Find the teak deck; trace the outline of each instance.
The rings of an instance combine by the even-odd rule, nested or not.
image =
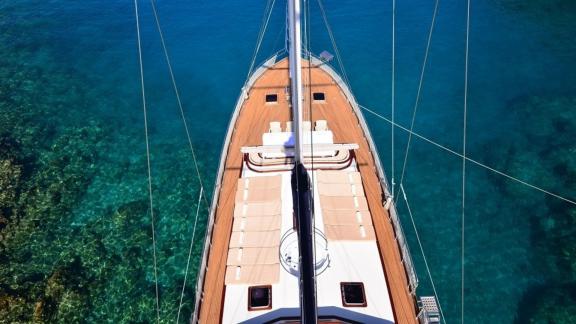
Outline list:
[[[223,311],[225,287],[224,283],[228,248],[232,226],[237,181],[241,174],[242,160],[241,147],[262,145],[262,134],[268,131],[270,121],[280,121],[284,129],[285,122],[291,120],[291,110],[285,90],[289,83],[288,59],[283,59],[263,73],[250,89],[237,118],[228,150],[215,215],[211,246],[209,251],[199,311],[199,323],[216,323],[221,321]],[[356,157],[377,238],[381,259],[383,263],[395,317],[397,323],[417,323],[415,299],[408,290],[408,280],[401,259],[400,251],[394,237],[394,230],[387,211],[383,205],[384,195],[379,181],[374,159],[358,118],[340,88],[328,73],[318,67],[307,68],[307,61],[303,61],[304,98],[304,120],[327,120],[329,128],[333,131],[335,143],[357,143]],[[309,70],[312,82],[312,92],[325,92],[325,102],[313,102],[310,119],[310,109],[308,80]],[[265,104],[265,94],[278,94],[278,103]]]

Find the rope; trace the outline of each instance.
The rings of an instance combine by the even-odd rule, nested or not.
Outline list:
[[[364,106],[359,105],[360,108],[368,112],[398,128],[418,138],[443,150],[461,158],[465,158],[465,160],[485,169],[516,182],[535,190],[568,203],[572,205],[576,206],[576,200],[574,199],[568,198],[532,184],[489,166],[481,162],[475,160],[438,143],[418,133],[414,132],[403,126],[393,122],[389,119]]]
[[[187,139],[192,156],[196,173],[201,189],[201,191],[204,187],[198,163],[189,129],[185,116],[183,107],[181,99],[175,78],[170,58],[168,53],[167,48],[160,23],[155,4],[155,0],[150,0],[157,28],[160,38],[166,62],[167,62],[169,72],[172,84],[176,97],[181,117],[187,138]],[[206,205],[207,209],[209,209],[210,205],[206,197],[204,195],[204,201]]]
[[[258,53],[260,49],[271,15],[272,14],[274,5],[276,0],[269,0],[265,9],[262,21],[260,30],[258,35],[256,47],[255,47],[246,79],[244,86],[245,87],[254,68]]]
[[[396,8],[396,0],[392,0],[392,49],[391,51],[392,55],[391,78],[391,112],[392,120],[394,123],[395,117],[395,38],[396,34],[395,30]],[[391,170],[392,198],[395,194],[395,128],[391,126]]]
[[[336,57],[346,84],[350,90],[351,88],[347,74],[343,64],[339,50],[330,25],[328,21],[326,13],[323,4],[321,0],[317,0],[323,19],[325,25],[327,29],[329,36],[330,39],[335,52]]]
[[[438,10],[439,0],[436,0],[435,3],[433,15],[429,30],[425,52],[420,75],[416,98],[413,110],[409,135],[406,147],[400,181],[400,184],[403,184],[405,173],[409,152],[412,136],[412,131],[414,127],[417,110],[419,104],[424,77],[429,53],[430,46],[436,18]]]
[[[465,222],[466,200],[466,156],[467,134],[467,117],[468,95],[468,83],[469,49],[470,12],[470,0],[468,0],[467,3],[466,32],[465,57],[464,96],[463,119],[463,140],[462,163],[462,198],[461,243],[461,319],[461,323],[465,323],[464,320],[465,308],[464,299],[465,277]]]
[[[439,298],[436,289],[431,273],[425,254],[419,235],[413,216],[404,188],[402,183],[400,183],[400,188],[407,207],[408,212],[410,217],[419,247],[422,255],[427,273],[430,280],[433,291],[435,296],[438,303],[438,306],[441,316],[443,322],[446,323],[445,317],[443,312]]]
[[[155,287],[156,309],[156,322],[160,323],[158,278],[157,273],[156,241],[155,236],[155,230],[154,223],[155,221],[153,205],[152,182],[150,156],[149,137],[148,133],[147,112],[145,90],[141,42],[138,7],[138,0],[134,0],[136,22],[137,34],[138,52],[140,75],[142,99],[143,111],[144,118],[145,138],[146,146],[147,168],[149,199],[151,222],[151,226],[153,246],[153,253],[154,275]]]
[[[179,305],[178,308],[177,319],[176,323],[178,324],[185,290],[188,272],[194,243],[195,236],[200,207],[201,200],[203,196],[203,189],[201,186],[198,200],[196,214],[192,231],[192,233],[188,255],[184,279],[181,292]]]

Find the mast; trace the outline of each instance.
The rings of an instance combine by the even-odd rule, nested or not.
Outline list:
[[[289,62],[291,85],[291,100],[292,106],[295,143],[295,162],[302,162],[302,130],[301,126],[302,122],[302,111],[301,107],[302,103],[302,86],[301,63],[301,23],[300,0],[288,0],[289,28]]]
[[[312,226],[312,209],[313,203],[309,176],[303,163],[302,140],[303,136],[302,125],[302,97],[301,54],[301,21],[300,0],[288,0],[289,32],[289,64],[291,84],[291,94],[295,144],[294,150],[295,154],[295,163],[291,178],[293,201],[293,210],[297,220],[297,228],[299,248],[299,276],[301,322],[305,324],[317,323],[317,310],[316,287],[314,252],[314,230]]]

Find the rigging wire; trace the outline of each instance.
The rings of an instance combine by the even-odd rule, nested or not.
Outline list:
[[[340,52],[336,43],[335,37],[334,37],[332,29],[328,21],[327,15],[324,8],[322,1],[323,0],[317,0],[317,2],[321,11],[324,23],[327,29],[329,36],[330,39],[335,52],[336,58],[340,67],[342,74],[343,75],[345,84],[351,89],[350,83],[345,69],[341,58]]]
[[[201,201],[203,194],[203,187],[201,187],[198,199],[196,213],[194,223],[192,230],[192,233],[188,255],[184,278],[183,282],[178,309],[177,315],[177,319],[176,324],[178,324],[182,306],[185,289],[190,262],[193,248],[195,241],[194,242],[199,213],[200,209]]]
[[[156,323],[160,322],[158,278],[157,273],[156,239],[155,236],[155,221],[153,204],[152,181],[150,155],[150,150],[148,129],[147,116],[147,111],[145,90],[143,66],[140,30],[138,4],[138,0],[134,0],[136,22],[137,36],[138,52],[141,87],[143,112],[144,119],[145,137],[146,148],[147,166],[149,200],[151,220],[151,227],[153,246],[153,265],[154,273],[156,308]]]
[[[391,114],[393,123],[395,119],[395,51],[396,43],[395,39],[396,35],[396,0],[392,0],[392,46],[391,53],[392,57],[391,72]],[[391,126],[391,170],[392,198],[395,194],[395,128]]]
[[[442,308],[431,273],[427,260],[420,238],[419,233],[416,226],[411,208],[409,204],[405,190],[402,183],[400,183],[400,189],[406,205],[415,234],[418,243],[423,259],[427,273],[431,283],[432,288],[438,304],[438,306],[443,322],[446,323],[445,317]]]
[[[198,163],[188,125],[185,115],[181,99],[175,78],[171,62],[163,34],[157,11],[155,3],[155,0],[150,0],[154,16],[157,29],[159,34],[164,55],[166,62],[167,63],[173,89],[174,90],[181,117],[187,138],[188,143],[192,156],[196,173],[201,189],[202,191],[204,187],[201,174]],[[206,207],[209,211],[210,205],[206,197],[204,195],[204,202],[206,205]]]
[[[461,228],[461,323],[464,323],[465,305],[464,288],[465,290],[465,233],[466,199],[466,167],[467,123],[468,90],[468,78],[469,56],[469,43],[470,21],[470,0],[467,0],[466,27],[465,58],[464,92],[463,121],[463,137],[462,160],[462,205]]]
[[[278,48],[278,47],[281,37],[285,32],[285,27],[282,27],[277,35],[272,47],[274,49]],[[281,49],[276,52],[277,53],[281,53],[286,50],[285,49]]]
[[[400,180],[400,183],[402,186],[404,178],[412,137],[412,132],[414,127],[417,111],[419,105],[424,78],[425,73],[427,64],[431,42],[439,5],[439,0],[436,0],[435,2],[433,14],[429,30],[423,63],[422,62],[421,70],[415,103],[414,104],[408,140],[406,146]]]
[[[247,75],[245,83],[243,88],[245,87],[249,80],[254,68],[259,51],[264,38],[264,36],[270,20],[276,0],[268,0],[267,5],[265,9],[262,21],[260,30],[258,36],[256,45],[254,50],[249,69]]]
[[[389,119],[379,114],[373,110],[359,104],[360,108],[389,123],[393,126],[398,128],[434,146],[461,158],[465,158],[466,161],[492,172],[516,182],[525,186],[533,189],[552,197],[556,198],[572,205],[576,206],[576,200],[574,199],[568,198],[550,191],[541,187],[531,184],[525,181],[489,166],[483,163],[473,159],[434,141],[397,123],[394,123]]]

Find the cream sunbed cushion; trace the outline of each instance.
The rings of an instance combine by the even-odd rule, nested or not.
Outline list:
[[[234,213],[234,217],[258,217],[280,215],[281,213],[281,200],[274,200],[276,201],[262,202],[245,204],[241,203],[237,203],[235,207]]]
[[[263,188],[243,190],[237,190],[235,200],[236,204],[248,203],[259,202],[268,202],[276,200],[277,198],[281,196],[281,188],[277,187],[278,188],[269,188],[263,187]]]
[[[319,183],[324,183],[328,184],[333,183],[347,183],[362,184],[361,179],[360,173],[358,172],[332,171],[334,170],[318,170],[317,173],[317,178]]]
[[[368,211],[368,205],[365,196],[354,197],[350,196],[345,197],[333,196],[328,196],[320,195],[320,199],[322,210],[363,210]]]
[[[279,282],[280,264],[272,264],[270,265],[266,264],[264,265],[257,265],[235,266],[227,266],[226,270],[225,283],[228,284],[252,284],[256,285],[261,284],[271,284]]]
[[[327,121],[325,120],[317,120],[315,124],[315,131],[327,131],[328,129],[327,125]]]
[[[311,130],[311,122],[309,121],[303,121],[302,124],[302,130],[306,132],[310,132]]]
[[[237,191],[239,188],[248,189],[260,189],[277,188],[281,188],[281,175],[275,176],[265,176],[255,177],[241,178],[238,180]],[[281,197],[276,197],[279,199]]]
[[[272,121],[274,122],[270,122],[270,127],[269,131],[270,133],[274,133],[281,132],[281,123],[277,121]]]
[[[258,177],[241,178],[238,181],[235,199],[234,219],[230,238],[225,279],[226,284],[272,284],[278,282],[280,268],[278,252],[278,248],[280,241],[281,217],[281,176],[264,176]]]
[[[318,187],[320,195],[329,196],[364,196],[363,188],[361,184],[331,183],[333,184],[320,184]]]
[[[320,195],[320,202],[326,237],[330,240],[337,240],[341,241],[352,240],[375,240],[375,234],[370,213],[361,180],[360,172],[331,171],[319,171],[317,174],[318,184],[318,188]]]
[[[281,217],[279,213],[278,215],[268,216],[241,217],[235,217],[234,219],[232,231],[263,231],[280,230],[281,226]]]
[[[228,254],[227,265],[245,265],[268,264],[279,264],[279,253],[278,248],[274,247],[267,247],[265,248],[234,248],[230,249]]]
[[[326,235],[329,240],[339,240],[343,241],[350,240],[375,240],[375,234],[374,229],[371,225],[367,226],[361,225],[324,225],[324,231]]]
[[[241,247],[278,247],[280,242],[280,230],[275,230],[273,231],[245,232],[240,231],[236,232],[232,232],[230,239],[229,248]]]
[[[343,210],[323,210],[322,212],[323,220],[324,224],[331,225],[360,225],[360,224],[368,226],[368,225],[372,225],[372,219],[370,213],[367,211]]]

